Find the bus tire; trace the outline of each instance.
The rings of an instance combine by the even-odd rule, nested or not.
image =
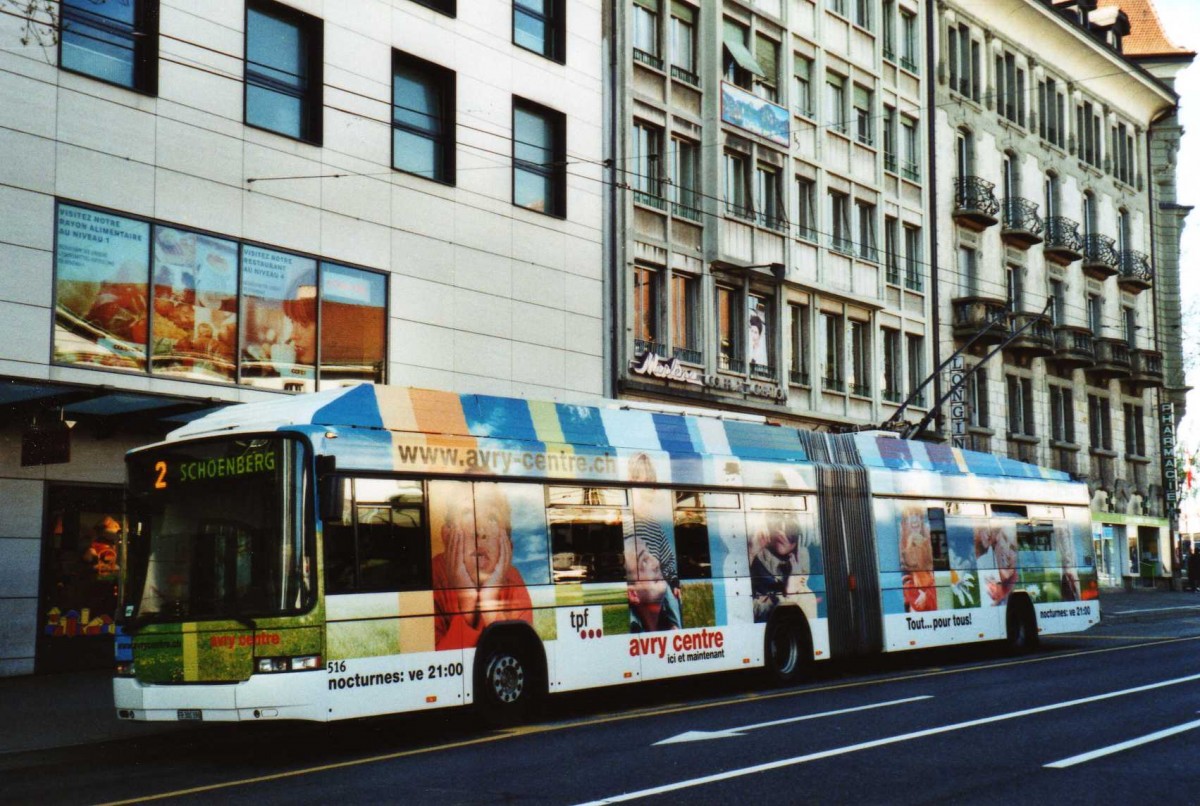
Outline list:
[[[475,675],[475,701],[484,718],[489,724],[500,726],[518,723],[528,715],[541,692],[541,677],[535,664],[535,654],[522,642],[512,637],[504,636],[488,642],[477,652]]]
[[[1039,636],[1036,618],[1033,607],[1029,599],[1024,596],[1010,597],[1006,609],[1006,643],[1010,651],[1018,653],[1027,652],[1036,648],[1039,642]]]
[[[787,686],[795,684],[804,678],[812,658],[811,639],[804,619],[797,615],[785,613],[775,613],[768,622],[764,637],[764,664],[768,679],[773,684],[779,686]]]

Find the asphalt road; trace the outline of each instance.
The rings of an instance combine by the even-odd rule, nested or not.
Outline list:
[[[814,680],[793,690],[761,690],[754,676],[731,675],[623,688],[553,700],[535,723],[505,732],[482,729],[469,712],[375,719],[327,726],[289,724],[214,726],[131,741],[8,759],[0,772],[0,803],[57,803],[167,800],[205,802],[590,803],[631,799],[662,803],[948,803],[1125,803],[1150,799],[1171,803],[1200,801],[1200,617],[1138,624],[1106,625],[1084,635],[1043,640],[1042,650],[1016,658],[982,647],[900,655],[819,668]]]

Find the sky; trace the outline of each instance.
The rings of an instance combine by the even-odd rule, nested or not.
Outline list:
[[[1179,430],[1179,440],[1190,453],[1200,448],[1200,320],[1200,268],[1195,264],[1200,258],[1200,208],[1189,215],[1182,238],[1181,289],[1183,297],[1185,362],[1189,365],[1188,382],[1193,388],[1188,397],[1187,414]],[[1178,203],[1200,207],[1200,182],[1195,181],[1200,175],[1200,56],[1196,61],[1178,76],[1175,88],[1180,98],[1180,117],[1185,130],[1181,145],[1178,166]],[[1200,53],[1200,0],[1153,0],[1168,36],[1175,44]]]

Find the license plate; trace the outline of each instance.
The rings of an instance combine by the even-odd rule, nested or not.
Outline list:
[[[202,721],[202,711],[199,709],[179,709],[177,712],[177,719],[180,721]]]

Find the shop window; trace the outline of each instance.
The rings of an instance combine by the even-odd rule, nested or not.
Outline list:
[[[279,4],[257,0],[246,9],[245,80],[245,119],[247,124],[308,142],[320,144],[323,87],[322,64],[322,46],[323,24],[320,19]]]
[[[314,259],[246,245],[242,255],[242,275],[243,319],[241,345],[241,378],[249,385],[296,391],[313,391],[315,387],[317,294],[317,265]]]
[[[350,381],[384,383],[386,364],[387,300],[387,279],[385,275],[324,262],[321,268],[320,320],[320,386],[340,386]]]
[[[119,544],[123,530],[123,491],[119,488],[54,485],[47,488],[47,514],[42,554],[42,576],[36,666],[37,672],[52,672],[78,669],[112,667],[119,565]]]
[[[55,326],[53,358],[57,363],[143,371],[147,369],[150,225],[142,221],[66,205],[58,205],[55,265]]]
[[[386,363],[387,280],[386,275],[162,225],[62,204],[58,208],[55,265],[56,306],[53,356],[55,363],[144,372],[181,379],[246,384],[285,391],[306,391],[347,380],[383,382]]]

